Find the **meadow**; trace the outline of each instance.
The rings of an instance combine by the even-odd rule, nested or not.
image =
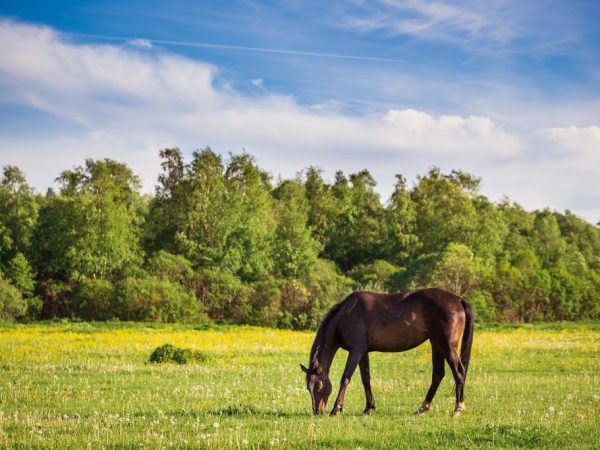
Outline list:
[[[150,325],[127,323],[78,323],[56,322],[36,324],[5,324],[0,327],[0,446],[11,448],[305,448],[570,448],[598,448],[600,437],[600,323],[575,324],[571,323],[476,328],[471,365],[466,387],[466,413],[453,419],[453,384],[448,369],[429,415],[413,416],[414,411],[423,399],[431,376],[429,345],[401,354],[371,354],[371,374],[377,409],[371,416],[363,416],[364,396],[358,372],[350,385],[343,414],[337,418],[313,416],[299,363],[306,364],[314,333],[241,326],[220,326],[204,329],[175,325]],[[202,352],[207,360],[185,365],[148,363],[150,353],[166,342]],[[345,352],[341,351],[333,364],[332,379],[336,385],[345,361]]]

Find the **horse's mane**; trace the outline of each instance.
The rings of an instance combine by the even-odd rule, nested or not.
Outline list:
[[[325,332],[327,328],[337,313],[339,312],[346,302],[351,296],[351,295],[343,300],[332,307],[321,322],[318,329],[316,336],[311,349],[309,362],[312,363],[318,356],[319,349],[322,349],[324,344]]]

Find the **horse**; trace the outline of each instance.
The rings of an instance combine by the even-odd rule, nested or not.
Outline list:
[[[346,389],[357,366],[359,367],[366,398],[365,414],[371,413],[376,407],[370,384],[369,352],[403,352],[416,347],[429,340],[431,345],[433,371],[430,387],[421,405],[414,413],[420,415],[429,411],[436,392],[445,374],[445,361],[449,366],[455,381],[455,394],[456,400],[454,415],[459,415],[465,410],[464,397],[464,388],[473,340],[474,324],[472,309],[467,301],[438,287],[392,294],[381,294],[363,291],[354,292],[332,308],[321,322],[311,349],[308,368],[301,364],[301,368],[306,375],[306,386],[311,396],[313,414],[324,414],[328,399],[332,390],[329,371],[334,356],[340,347],[349,352],[340,383],[340,388],[331,413],[334,417],[342,412]],[[458,352],[458,344],[462,333],[460,356]]]

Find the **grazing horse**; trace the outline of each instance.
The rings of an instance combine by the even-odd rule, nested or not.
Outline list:
[[[415,348],[427,340],[431,342],[433,371],[431,385],[421,406],[417,409],[416,414],[422,414],[430,410],[432,401],[444,374],[444,360],[450,366],[456,385],[456,403],[454,415],[460,414],[464,409],[464,385],[468,367],[473,337],[473,315],[470,305],[458,296],[437,288],[392,294],[380,294],[368,292],[354,292],[330,310],[320,325],[310,352],[309,367],[301,366],[306,375],[307,387],[311,395],[313,414],[323,414],[332,388],[328,373],[337,350],[341,348],[349,352],[341,380],[340,389],[330,415],[337,415],[342,411],[345,392],[355,369],[359,366],[366,397],[365,415],[376,408],[370,384],[369,351],[400,352]],[[462,333],[462,342],[460,356],[457,348]]]

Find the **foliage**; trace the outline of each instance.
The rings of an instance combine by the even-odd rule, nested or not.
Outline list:
[[[16,166],[4,166],[0,183],[0,270],[6,270],[6,264],[18,254],[29,254],[32,237],[36,224],[39,206],[39,202],[33,191],[26,182],[25,175]]]
[[[304,187],[297,180],[287,180],[275,189],[274,196],[277,201],[276,205],[277,227],[275,233],[274,253],[275,269],[275,274],[280,277],[287,278],[304,278],[316,262],[320,243],[312,237],[311,231],[307,224],[308,217],[307,212],[308,207]]]
[[[357,282],[356,288],[363,290],[383,291],[388,288],[391,277],[399,272],[400,268],[385,260],[377,260],[368,264],[359,264],[354,267],[348,272],[348,276]]]
[[[126,165],[108,159],[100,161],[87,160],[85,166],[63,172],[58,179],[61,186],[60,194],[56,195],[52,193],[48,195],[40,212],[39,224],[36,230],[36,254],[35,263],[41,275],[66,281],[81,276],[96,278],[119,277],[141,263],[140,228],[143,219],[139,180]]]
[[[187,364],[193,361],[200,362],[204,362],[207,360],[207,356],[198,351],[193,351],[189,349],[176,347],[168,343],[154,349],[149,358],[149,362],[154,363],[168,363]]]
[[[26,314],[27,308],[27,304],[18,288],[15,287],[0,276],[0,321],[16,319]]]
[[[116,317],[116,313],[113,309],[113,304],[115,292],[112,281],[101,279],[92,279],[84,277],[78,280],[72,300],[73,310],[75,315],[86,320],[107,320]]]
[[[187,285],[193,277],[194,274],[191,262],[181,255],[176,255],[160,249],[155,255],[148,259],[146,263],[147,272],[151,275],[168,280],[174,283],[179,283],[183,285]]]
[[[434,166],[411,185],[399,173],[389,201],[383,203],[376,191],[376,181],[367,169],[347,174],[338,171],[330,182],[318,167],[310,166],[292,179],[280,179],[275,183],[247,152],[225,157],[208,148],[193,152],[188,162],[177,147],[160,151],[162,169],[154,196],[141,196],[139,178],[124,164],[111,160],[86,160],[84,165],[60,173],[58,193],[50,189],[44,197],[33,192],[19,168],[5,166],[0,184],[0,269],[10,305],[27,304],[25,314],[20,306],[8,315],[22,319],[76,317],[87,320],[204,321],[207,314],[212,320],[293,328],[316,327],[328,309],[355,289],[396,291],[439,286],[471,300],[479,322],[600,319],[600,229],[569,212],[529,211],[506,198],[496,203],[479,193],[480,179],[458,169],[446,174]]]
[[[150,276],[142,279],[134,278],[126,278],[117,284],[115,288],[114,313],[120,320],[132,320],[156,322],[177,322],[200,323],[204,321],[205,317],[202,306],[195,297],[178,284],[159,278]]]

